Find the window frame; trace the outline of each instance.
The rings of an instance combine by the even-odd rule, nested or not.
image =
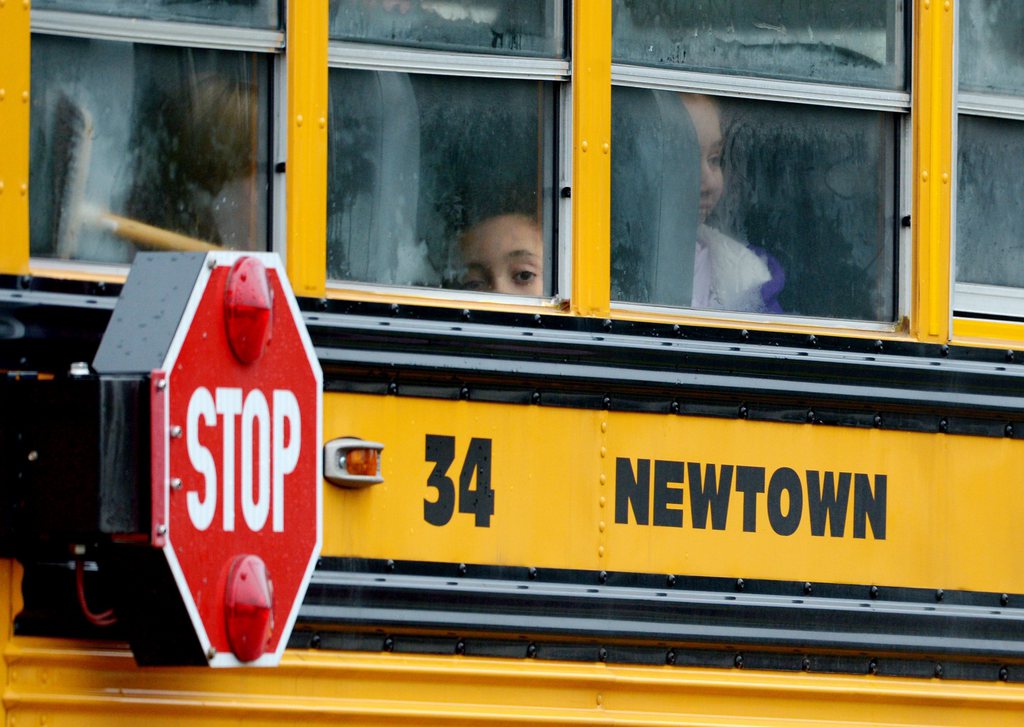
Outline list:
[[[904,90],[890,90],[815,81],[804,81],[731,73],[710,72],[612,62],[612,85],[666,91],[696,93],[747,100],[891,113],[895,124],[893,157],[894,226],[893,235],[895,311],[892,322],[729,311],[710,311],[613,300],[611,307],[617,317],[654,321],[677,320],[689,323],[733,326],[752,324],[765,328],[841,330],[853,335],[878,334],[900,335],[906,332],[908,319],[913,316],[914,256],[913,231],[903,222],[910,219],[913,200],[914,159],[912,151],[915,147],[915,98],[912,73],[918,35],[914,30],[915,8],[904,6],[902,22],[903,28],[897,51],[903,58],[905,85]]]
[[[949,268],[950,312],[956,337],[989,337],[995,335],[1015,341],[1024,340],[1024,287],[1017,288],[973,283],[962,283],[956,280],[957,220],[956,211],[959,192],[959,176],[956,161],[959,150],[959,120],[964,116],[1020,122],[1024,132],[1024,92],[1017,96],[994,92],[962,91],[959,81],[959,62],[962,50],[959,29],[961,22],[961,5],[957,4],[954,22],[952,93],[953,100],[952,129],[953,154]]]
[[[327,68],[503,80],[523,80],[551,83],[554,87],[551,162],[553,169],[552,185],[555,198],[551,202],[554,239],[550,240],[554,270],[551,276],[553,294],[540,297],[439,288],[332,279],[326,280],[326,296],[339,299],[371,299],[382,298],[446,304],[472,304],[476,307],[488,307],[492,305],[557,309],[564,307],[571,284],[571,237],[569,233],[570,201],[560,190],[571,189],[571,166],[564,151],[572,132],[571,98],[571,64],[568,58],[543,58],[395,46],[374,42],[328,39]]]

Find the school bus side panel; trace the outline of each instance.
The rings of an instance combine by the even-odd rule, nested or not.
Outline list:
[[[327,487],[324,555],[706,576],[737,577],[1015,593],[1024,592],[1024,579],[1012,559],[991,557],[992,552],[1020,552],[1024,535],[1016,525],[1024,511],[1024,494],[1007,475],[1024,456],[1024,442],[1007,439],[728,419],[350,394],[328,394],[325,403],[325,440],[349,434],[384,443],[383,483],[360,489]],[[494,497],[475,512],[481,471]],[[483,444],[489,453],[486,463],[475,462],[473,452]]]

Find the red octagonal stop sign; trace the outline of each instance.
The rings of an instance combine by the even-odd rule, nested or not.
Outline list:
[[[153,372],[153,541],[164,551],[205,655],[212,666],[275,665],[281,657],[319,553],[321,542],[321,370],[277,255],[218,252],[208,254],[161,369]]]

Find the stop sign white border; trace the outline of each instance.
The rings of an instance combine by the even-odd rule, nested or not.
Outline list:
[[[153,486],[153,526],[154,542],[162,549],[209,665],[214,667],[275,666],[279,663],[296,619],[321,550],[323,537],[322,447],[323,435],[322,371],[279,256],[274,253],[215,251],[207,253],[161,367],[154,374],[154,394],[163,395],[159,413],[154,405],[154,416],[162,416],[161,439],[153,438],[154,479]],[[230,651],[215,651],[204,626],[171,542],[172,533],[168,532],[170,491],[170,425],[169,416],[170,376],[214,269],[223,266],[230,266],[243,257],[255,257],[268,269],[276,270],[284,292],[284,296],[315,378],[318,395],[316,399],[316,534],[315,545],[291,609],[283,623],[276,615],[274,629],[280,633],[277,649],[251,662],[241,662]],[[162,443],[162,452],[157,452],[158,442]],[[166,382],[165,387],[160,388],[159,381]]]

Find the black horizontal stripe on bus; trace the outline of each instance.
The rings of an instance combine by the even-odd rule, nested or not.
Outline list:
[[[664,663],[734,666],[737,655],[744,667],[934,676],[937,665],[947,678],[1024,679],[1024,595],[860,585],[811,583],[332,558],[320,562],[299,614],[291,645],[297,647],[419,651],[638,663]]]
[[[996,436],[1021,436],[1024,429],[1024,366],[1018,353],[988,350],[983,356],[974,351],[924,344],[891,343],[714,329],[685,330],[672,326],[619,325],[568,318],[448,311],[433,318],[407,308],[348,304],[345,312],[319,311],[306,313],[306,321],[325,372],[325,389],[515,403],[720,416]]]
[[[481,311],[311,299],[299,299],[325,373],[325,389],[528,404],[748,418],[754,420],[820,423],[901,430],[1024,437],[1024,354],[1013,351],[759,331],[606,321],[565,316]],[[91,361],[121,286],[96,282],[62,281],[37,277],[0,276],[0,369],[62,372],[71,361]]]
[[[955,680],[1024,682],[1024,667],[1019,664],[883,657],[866,654],[842,654],[756,650],[705,649],[688,646],[643,646],[613,643],[562,641],[539,639],[505,639],[477,635],[465,636],[438,635],[434,636],[406,632],[312,631],[298,628],[293,633],[288,645],[291,649],[315,649],[325,651],[393,652],[398,653],[537,660],[544,661],[604,662],[610,665],[659,666],[804,672],[811,674],[838,674],[888,676],[929,679],[936,677]]]

